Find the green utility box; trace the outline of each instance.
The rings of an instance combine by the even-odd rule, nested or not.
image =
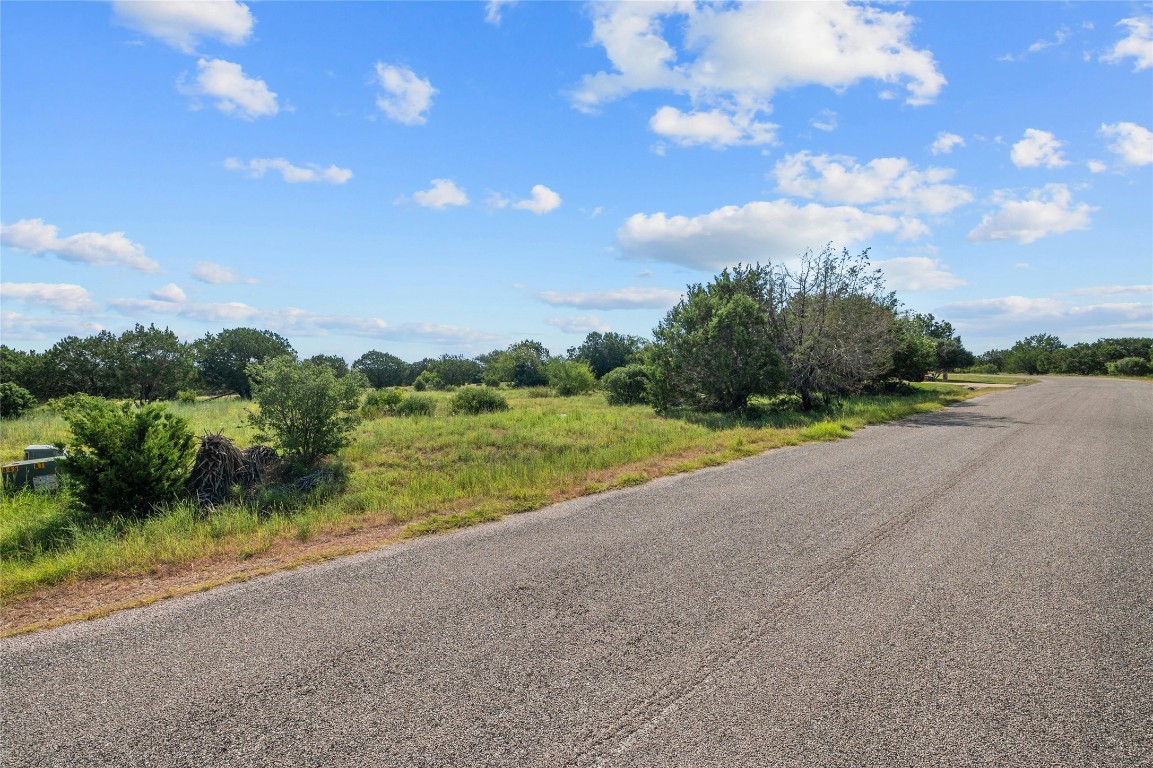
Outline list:
[[[55,490],[58,486],[57,462],[65,457],[61,451],[52,445],[35,445],[24,448],[25,460],[2,465],[3,486],[15,490],[30,488],[37,491]]]

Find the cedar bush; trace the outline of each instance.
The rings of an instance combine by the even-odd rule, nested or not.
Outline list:
[[[601,386],[604,391],[606,399],[609,405],[643,404],[647,402],[647,391],[651,377],[641,364],[630,364],[615,369],[604,375],[601,380]]]
[[[495,389],[487,386],[467,386],[457,391],[450,400],[451,411],[455,414],[469,414],[473,415],[482,413],[506,411],[510,408],[507,399]]]
[[[403,401],[396,406],[396,414],[399,416],[434,416],[436,409],[436,401],[434,397],[426,395],[415,394],[405,397]]]
[[[68,458],[57,465],[65,478],[76,484],[78,500],[96,517],[107,520],[119,517],[147,517],[162,503],[174,501],[185,492],[195,452],[193,435],[186,421],[157,403],[137,408],[127,403],[114,403],[96,398],[87,398],[64,412],[64,417],[71,430],[72,442],[67,447]]]

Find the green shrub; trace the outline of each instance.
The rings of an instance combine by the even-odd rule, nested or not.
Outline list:
[[[190,389],[185,389],[177,392],[177,401],[187,404],[196,404],[198,397],[197,391]]]
[[[453,413],[475,414],[504,411],[509,409],[508,401],[496,389],[485,386],[467,386],[457,391],[450,400],[450,408]]]
[[[436,409],[436,399],[427,395],[410,395],[397,405],[396,412],[398,416],[434,416]]]
[[[404,400],[404,393],[397,389],[381,389],[369,392],[360,409],[361,417],[368,419],[373,419],[388,415],[396,415],[397,406]]]
[[[26,389],[9,381],[0,382],[0,418],[17,418],[37,404],[36,398]]]
[[[987,363],[968,367],[959,372],[965,373],[980,374],[986,375],[989,374],[995,374],[999,373],[997,366],[991,363]]]
[[[552,360],[546,366],[546,374],[548,378],[549,385],[553,387],[558,395],[567,397],[586,393],[595,389],[597,384],[595,375],[589,365],[584,362],[557,360]]]
[[[604,391],[607,402],[611,405],[618,405],[641,404],[647,402],[647,389],[650,379],[646,369],[638,364],[631,364],[614,369],[601,378],[601,386]]]
[[[126,403],[118,404],[95,398],[89,398],[65,412],[64,417],[71,429],[72,441],[68,446],[68,459],[59,463],[61,474],[78,486],[77,495],[82,504],[97,517],[107,520],[117,517],[142,517],[150,515],[157,505],[174,500],[185,491],[195,453],[193,436],[186,421],[157,403],[136,408]]]
[[[434,371],[427,369],[420,373],[414,381],[412,386],[415,391],[422,392],[426,390],[443,390],[447,388],[438,374]]]
[[[290,357],[281,357],[264,364],[252,364],[253,395],[260,409],[249,414],[248,421],[261,433],[254,436],[258,442],[271,441],[288,463],[298,470],[313,467],[323,458],[333,455],[349,442],[349,434],[361,418],[359,412],[361,394],[368,381],[357,371],[339,378],[331,367],[308,362],[300,362]]]
[[[1139,357],[1125,357],[1107,364],[1108,373],[1112,375],[1137,376],[1144,376],[1149,374],[1152,369],[1149,362]]]

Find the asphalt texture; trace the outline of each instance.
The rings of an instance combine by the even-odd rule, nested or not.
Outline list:
[[[0,643],[1,766],[1153,766],[1153,387],[1138,381],[1054,378],[895,424],[868,428],[843,441],[779,450],[736,463],[559,505],[494,523]]]

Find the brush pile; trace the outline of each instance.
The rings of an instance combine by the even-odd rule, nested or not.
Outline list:
[[[239,493],[244,493],[258,488],[277,475],[281,462],[275,451],[267,446],[254,446],[242,451],[228,438],[219,432],[215,434],[207,434],[199,438],[199,445],[190,479],[190,487],[199,505],[210,508],[226,502]]]

